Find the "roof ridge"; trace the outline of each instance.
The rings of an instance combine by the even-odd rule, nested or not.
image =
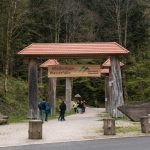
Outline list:
[[[98,43],[96,44],[107,43],[116,43],[114,42],[78,42],[76,43],[33,43],[29,45],[31,45],[36,44],[34,45],[39,44],[93,44]]]

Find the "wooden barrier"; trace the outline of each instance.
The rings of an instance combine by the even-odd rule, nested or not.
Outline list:
[[[104,122],[103,127],[104,131],[104,135],[115,135],[116,134],[115,125],[115,119],[109,118],[111,119],[103,119],[103,124]]]
[[[150,114],[150,103],[142,103],[144,104],[135,105],[125,106],[127,105],[119,106],[118,109],[119,110],[129,118],[133,121],[140,122],[140,118],[144,117],[142,116],[148,116],[146,115]]]
[[[8,116],[0,115],[0,125],[3,125],[8,123],[8,119],[9,117]]]
[[[144,116],[140,119],[141,125],[141,132],[144,133],[150,133],[150,116]]]
[[[3,125],[8,123],[8,119],[0,119],[0,125]]]
[[[29,135],[29,139],[42,139],[42,121],[40,120],[30,120],[29,123],[29,132],[28,130]]]

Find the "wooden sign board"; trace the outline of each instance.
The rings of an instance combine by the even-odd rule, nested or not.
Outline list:
[[[51,65],[53,66],[48,66],[48,75],[49,79],[51,77],[100,77],[101,72],[100,69],[100,65]]]

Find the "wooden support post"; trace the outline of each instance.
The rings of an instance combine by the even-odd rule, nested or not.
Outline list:
[[[105,76],[105,108],[107,113],[111,112],[110,111],[110,105],[109,92],[109,77],[107,76]]]
[[[111,116],[112,116],[112,112],[111,114],[112,110],[111,112],[112,108],[112,80],[111,73],[109,73],[108,81],[108,85],[109,97],[109,107],[108,112],[110,115]]]
[[[124,104],[123,94],[122,85],[122,81],[121,74],[120,63],[118,59],[114,56],[112,56],[111,59],[111,75],[112,81],[111,79],[112,85],[112,91],[111,96],[112,94],[112,101],[111,99],[112,104],[111,107],[112,107],[111,109],[112,117],[119,118],[117,117],[121,117],[124,115],[116,108],[119,106],[125,105]]]
[[[43,68],[41,66],[39,76],[39,82],[42,86],[43,82]]]
[[[42,121],[40,120],[30,120],[29,123],[29,130],[28,131],[29,139],[42,139]]]
[[[141,132],[144,133],[150,133],[150,116],[142,116],[144,117],[140,118],[141,126]]]
[[[65,98],[66,100],[66,104],[67,110],[65,111],[70,112],[71,110],[71,106],[72,92],[72,82],[71,78],[66,78],[66,94]]]
[[[103,124],[104,122],[103,127],[104,131],[104,135],[115,135],[116,134],[115,127],[115,119],[109,118],[111,119],[103,119]]]
[[[37,64],[36,59],[30,59],[29,62],[28,72],[28,76],[29,92],[29,107],[28,118],[33,119],[37,119],[38,115],[37,106],[37,89],[38,75]]]
[[[51,107],[51,114],[55,114],[56,112],[56,87],[57,79],[55,78],[49,78],[48,87],[48,92],[49,100]]]

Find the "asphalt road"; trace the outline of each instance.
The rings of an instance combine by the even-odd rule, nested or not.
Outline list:
[[[0,150],[150,150],[150,137],[138,137],[136,138],[129,138],[115,139],[95,140],[91,141],[73,142],[60,143],[50,144],[32,145],[25,146],[11,147],[0,148]]]

